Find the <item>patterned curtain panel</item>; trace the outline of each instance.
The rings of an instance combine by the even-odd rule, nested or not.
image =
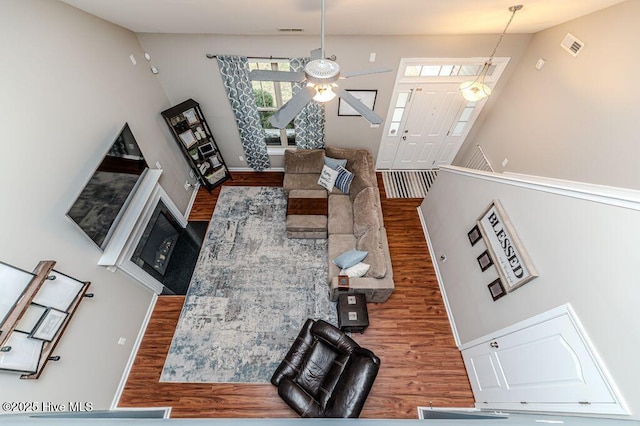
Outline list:
[[[270,163],[265,140],[265,133],[261,125],[249,75],[248,61],[246,57],[234,56],[218,56],[217,60],[224,85],[226,89],[231,106],[236,118],[241,141],[248,165],[254,170],[261,171],[270,167]]]
[[[324,106],[316,101],[312,101],[295,117],[294,122],[296,145],[298,149],[308,149],[323,148],[325,144],[324,141]],[[291,58],[290,63],[291,71],[303,71],[304,67],[310,58]],[[293,96],[302,88],[302,83],[293,83]]]

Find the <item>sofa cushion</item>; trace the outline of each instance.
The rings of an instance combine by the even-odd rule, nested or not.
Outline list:
[[[384,278],[387,272],[387,262],[383,247],[383,243],[380,228],[370,228],[365,233],[358,241],[356,247],[358,250],[368,252],[366,263],[370,265],[369,271],[367,272],[366,276],[376,278]]]
[[[353,174],[343,167],[339,165],[337,169],[338,173],[335,183],[335,187],[339,189],[342,193],[349,194],[350,185],[353,179]]]
[[[346,159],[338,159],[329,157],[325,155],[324,160],[324,164],[330,167],[335,170],[337,170],[338,166],[345,167],[346,167],[347,161]]]
[[[355,248],[357,241],[353,234],[330,234],[328,237],[328,253],[327,251],[329,269],[328,274],[328,281],[331,282],[333,277],[337,277],[341,269],[336,266],[331,260],[348,250]]]
[[[351,278],[355,278],[364,276],[368,272],[370,265],[361,262],[349,268],[344,269],[340,271],[340,275],[345,275]]]
[[[354,226],[353,210],[351,201],[348,195],[340,194],[330,194],[328,202],[328,234],[353,234]]]
[[[324,163],[324,150],[320,149],[313,149],[289,150],[285,150],[284,166],[285,173],[317,173],[321,173]]]
[[[332,169],[329,165],[324,165],[322,171],[318,180],[318,184],[322,186],[328,190],[328,191],[332,191],[334,187],[336,180],[339,175],[339,171]]]
[[[351,267],[355,265],[360,262],[368,256],[368,252],[361,250],[351,249],[341,254],[334,259],[333,258],[333,263],[337,266],[342,269],[346,269]]]
[[[370,228],[378,228],[382,225],[380,220],[378,211],[380,203],[379,191],[377,187],[367,187],[362,190],[355,198],[353,202],[353,232],[356,238],[360,238]]]
[[[284,177],[283,186],[284,189],[287,194],[292,190],[324,190],[324,188],[318,184],[319,174],[305,174],[285,173]]]

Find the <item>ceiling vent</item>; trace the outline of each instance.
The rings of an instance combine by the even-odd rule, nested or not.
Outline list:
[[[293,33],[297,33],[305,31],[301,28],[278,28],[278,32]]]
[[[576,57],[583,47],[584,47],[585,43],[576,38],[575,36],[568,32],[567,34],[561,43],[560,46],[568,52],[573,56]]]

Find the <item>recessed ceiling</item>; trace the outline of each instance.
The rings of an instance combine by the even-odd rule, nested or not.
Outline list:
[[[135,32],[148,33],[257,34],[281,34],[277,28],[300,28],[304,30],[303,34],[318,34],[320,30],[320,0],[95,0],[60,0],[68,4]],[[326,34],[354,35],[467,34],[500,33],[511,15],[508,8],[519,1],[484,0],[326,0]],[[534,33],[624,1],[620,0],[529,0],[520,2],[524,7],[515,17],[509,29],[509,33]]]

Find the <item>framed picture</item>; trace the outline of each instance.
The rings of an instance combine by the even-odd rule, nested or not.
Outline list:
[[[14,330],[8,338],[3,348],[11,348],[7,351],[0,351],[0,370],[4,370],[18,372],[26,374],[32,374],[37,371],[42,353],[44,341],[29,338],[28,334],[16,331]]]
[[[31,302],[44,306],[54,308],[61,311],[67,311],[76,297],[82,290],[85,283],[70,277],[57,271],[53,270],[50,276],[54,278],[53,280],[47,280],[40,288]]]
[[[202,144],[199,148],[199,150],[203,157],[206,157],[215,152],[215,150],[213,146],[210,142],[209,142]]]
[[[467,234],[470,242],[471,246],[474,246],[482,237],[482,235],[479,229],[478,225],[476,225]]]
[[[69,313],[50,308],[49,308],[39,322],[29,337],[40,340],[49,342],[52,341],[60,329],[67,317]]]
[[[358,99],[366,106],[372,110],[374,109],[377,94],[377,90],[345,90]],[[361,114],[340,98],[339,101],[338,112],[338,116],[361,116]]]
[[[15,305],[22,296],[34,277],[34,274],[20,269],[0,261],[0,327],[12,311]]]
[[[191,108],[183,113],[183,114],[187,121],[189,125],[194,125],[199,123],[199,121],[194,108]]]
[[[18,331],[30,334],[32,333],[47,311],[47,308],[44,306],[32,303],[28,307],[22,316],[15,328],[16,331]]]
[[[506,291],[510,292],[538,276],[536,270],[515,231],[499,200],[494,200],[480,216],[477,223],[481,233],[487,244],[489,254],[496,266],[499,276]]]
[[[483,272],[488,269],[492,264],[493,266],[493,262],[489,254],[488,250],[486,250],[479,256],[478,256],[477,260],[481,269]]]
[[[500,298],[507,294],[502,284],[500,279],[499,278],[491,282],[488,286],[489,290],[493,299],[493,301],[495,301]]]
[[[186,147],[186,148],[190,148],[196,141],[195,135],[194,134],[192,130],[187,130],[179,135],[180,138]]]

